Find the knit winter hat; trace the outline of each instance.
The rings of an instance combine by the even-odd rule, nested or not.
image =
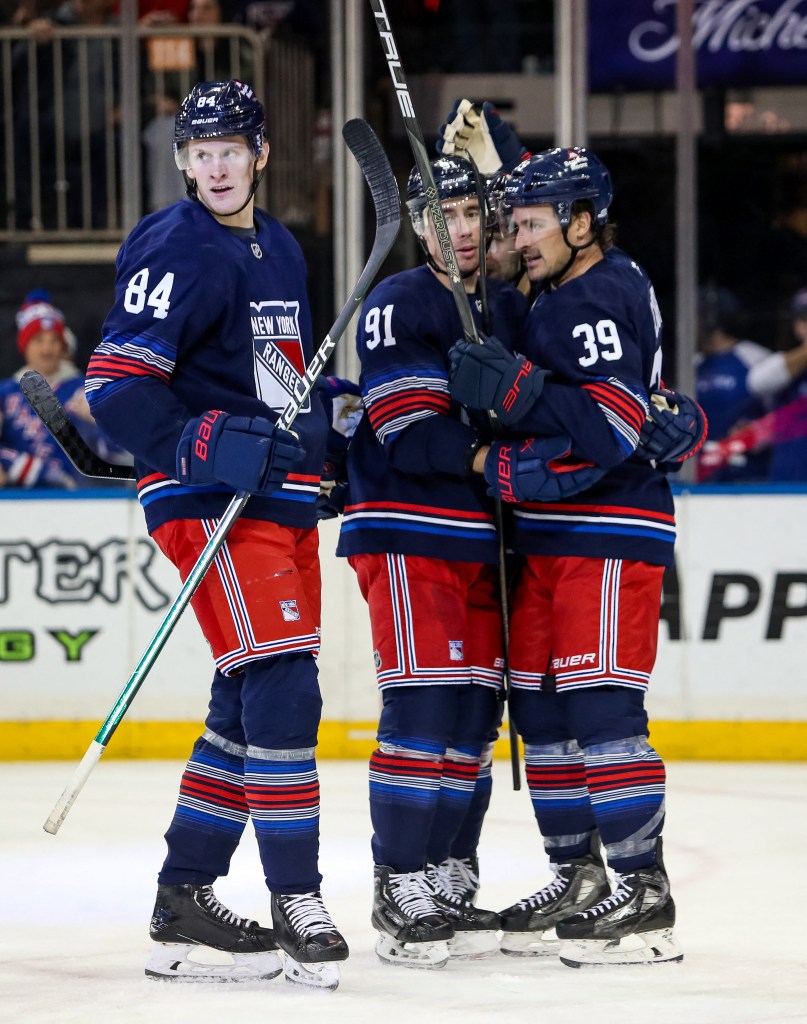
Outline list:
[[[17,343],[20,353],[24,354],[26,347],[33,337],[41,331],[52,330],[58,334],[63,343],[65,342],[65,323],[63,313],[49,302],[39,297],[34,293],[30,293],[16,315],[17,335]]]

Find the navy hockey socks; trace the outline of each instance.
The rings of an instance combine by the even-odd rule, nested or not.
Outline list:
[[[273,893],[284,894],[317,891],[322,879],[318,869],[319,833],[319,782],[313,747],[297,750],[271,751],[249,746],[245,763],[245,792],[256,834],[267,886]]]
[[[559,863],[572,858],[584,856],[589,852],[591,834],[596,826],[586,785],[586,775],[583,752],[574,740],[559,743],[542,745],[525,744],[525,771],[531,800],[538,825],[545,842],[545,847],[553,862]]]
[[[242,835],[249,813],[244,794],[244,759],[234,744],[231,751],[222,749],[201,737],[196,742],[182,777],[178,801],[172,822],[165,836],[169,852],[158,876],[159,884],[172,885],[190,883],[211,884],[215,879],[228,873],[230,861]]]
[[[438,800],[443,766],[441,752],[422,750],[384,743],[373,753],[370,763],[370,811],[374,831],[372,846],[375,864],[390,866],[396,872],[408,872],[420,870],[426,861],[428,840]]]
[[[661,833],[664,820],[666,771],[662,760],[643,735],[588,747],[584,749],[586,778],[592,807],[607,855],[609,866],[621,875],[656,862],[657,838]]]
[[[427,861],[438,865],[448,858],[454,840],[467,816],[474,794],[480,767],[480,759],[478,755],[451,748],[446,751],[436,809],[433,819],[427,847]]]

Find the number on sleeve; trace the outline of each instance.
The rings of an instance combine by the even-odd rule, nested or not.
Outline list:
[[[142,312],[146,304],[154,308],[153,316],[158,319],[165,319],[170,305],[169,297],[174,281],[174,272],[167,272],[147,297],[149,274],[148,268],[143,268],[133,275],[128,284],[124,297],[124,309],[128,312],[135,314]]]
[[[365,316],[365,323],[366,347],[370,350],[374,349],[383,341],[383,346],[394,346],[397,342],[392,333],[391,325],[393,308],[393,304],[388,304],[382,309],[376,306],[372,307]],[[383,336],[381,332],[383,327]]]

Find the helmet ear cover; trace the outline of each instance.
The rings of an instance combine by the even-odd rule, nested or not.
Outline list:
[[[175,119],[173,142],[174,157],[178,168],[186,173],[188,169],[187,143],[194,140],[240,136],[244,137],[256,160],[263,152],[265,121],[263,106],[255,97],[250,86],[235,80],[223,82],[203,82],[197,84],[183,101]]]

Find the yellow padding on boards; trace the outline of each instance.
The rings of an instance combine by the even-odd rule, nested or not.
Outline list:
[[[807,722],[656,721],[651,723],[651,741],[664,759],[671,760],[758,761],[807,761]],[[36,760],[80,760],[97,733],[101,723],[84,721],[0,721],[0,761]],[[186,759],[195,740],[203,730],[200,722],[130,721],[122,723],[110,740],[104,758],[131,759]],[[317,754],[320,759],[367,759],[375,746],[375,722],[322,722]],[[495,752],[496,758],[510,758],[507,739],[500,739]],[[501,733],[506,737],[506,724]]]

